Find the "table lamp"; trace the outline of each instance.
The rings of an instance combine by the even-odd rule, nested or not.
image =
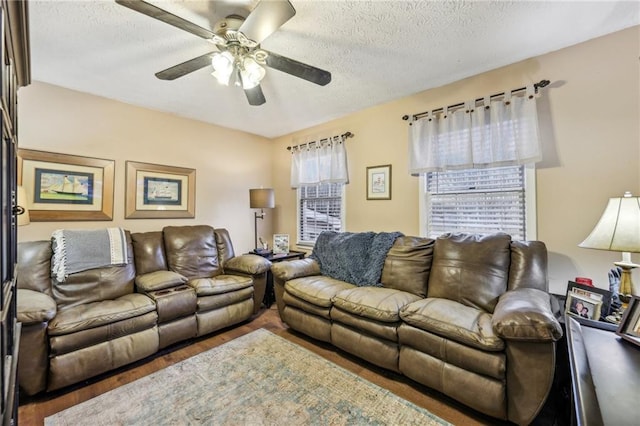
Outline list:
[[[255,244],[256,252],[258,249],[257,220],[264,219],[264,208],[275,208],[275,203],[274,190],[271,188],[261,188],[259,189],[250,189],[250,208],[261,209],[260,215],[256,211],[254,214],[254,230]]]
[[[610,198],[608,204],[599,221],[589,236],[581,243],[578,247],[622,252],[622,261],[613,263],[622,269],[622,274],[619,292],[624,297],[620,300],[629,299],[631,295],[636,294],[631,277],[631,270],[640,266],[631,262],[631,252],[640,253],[640,197],[633,197],[630,192],[626,192],[622,198]]]

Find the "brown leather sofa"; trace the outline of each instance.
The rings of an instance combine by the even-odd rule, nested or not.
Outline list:
[[[386,257],[381,277],[382,287],[360,287],[322,275],[317,261],[312,258],[279,263],[272,266],[277,304],[281,318],[293,329],[336,346],[374,364],[396,372],[443,393],[485,414],[519,424],[530,424],[543,405],[552,385],[555,367],[555,343],[562,335],[561,327],[551,310],[547,278],[547,252],[544,243],[513,241],[506,234],[484,235],[446,234],[436,240],[413,237],[398,237]]]
[[[18,245],[17,295],[18,321],[22,323],[18,372],[20,389],[29,395],[61,388],[144,358],[176,342],[207,334],[247,320],[258,311],[265,291],[266,275],[271,263],[260,256],[250,255],[235,256],[228,231],[204,225],[175,227],[169,226],[158,232],[126,233],[129,264],[97,268],[69,275],[62,283],[51,277],[52,241],[23,242]]]

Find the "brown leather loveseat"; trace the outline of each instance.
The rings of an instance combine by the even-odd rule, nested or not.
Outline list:
[[[52,241],[23,242],[18,245],[18,321],[22,323],[19,359],[19,386],[28,395],[61,388],[144,358],[176,342],[207,334],[246,320],[258,311],[265,291],[266,275],[271,263],[259,256],[250,255],[235,256],[228,231],[204,225],[168,227],[159,232],[125,233],[129,262],[122,266],[102,267],[70,274],[60,283],[52,272]]]
[[[413,237],[398,237],[387,254],[381,276],[382,287],[356,285],[322,275],[320,266],[314,258],[279,263],[272,266],[277,304],[281,318],[293,329],[336,346],[374,364],[399,373],[449,396],[485,414],[519,424],[530,424],[544,403],[552,385],[555,367],[555,343],[563,333],[551,310],[547,278],[547,252],[544,243],[536,241],[513,241],[505,233],[486,236],[462,234],[446,234],[436,240]]]

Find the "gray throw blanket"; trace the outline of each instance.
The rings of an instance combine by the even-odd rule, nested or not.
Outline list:
[[[52,268],[52,275],[59,282],[64,282],[67,276],[74,273],[96,268],[113,265],[124,265],[128,263],[127,243],[125,232],[122,228],[107,228],[96,230],[55,230],[52,235],[52,247],[53,251]]]
[[[380,280],[385,259],[388,252],[397,238],[403,235],[399,232],[385,233],[364,232],[360,233],[325,231],[319,235],[312,253],[310,257],[316,260],[319,264],[322,274],[340,280],[359,286],[381,286]]]

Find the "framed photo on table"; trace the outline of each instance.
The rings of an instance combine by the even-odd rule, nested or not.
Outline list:
[[[596,321],[599,320],[602,305],[602,301],[571,292],[567,295],[565,311],[574,316],[588,319]]]
[[[628,305],[621,320],[619,327],[616,332],[617,335],[630,342],[640,347],[640,296],[633,296]]]
[[[113,202],[115,161],[111,160],[18,148],[18,184],[24,188],[27,196],[27,206],[31,221],[96,221],[113,219]]]
[[[600,313],[601,316],[605,316],[609,315],[612,293],[608,290],[602,289],[577,283],[569,280],[567,287],[566,302],[565,308],[568,303],[570,294],[574,294],[582,296],[602,302]],[[600,315],[596,318],[592,318],[595,320],[600,320]]]
[[[289,245],[289,234],[274,234],[273,254],[282,254],[289,253],[290,248]]]
[[[195,169],[128,161],[126,161],[126,185],[125,218],[129,219],[146,218],[195,218]]]
[[[392,177],[391,173],[392,169],[392,165],[383,165],[377,166],[367,167],[367,200],[391,200]]]

